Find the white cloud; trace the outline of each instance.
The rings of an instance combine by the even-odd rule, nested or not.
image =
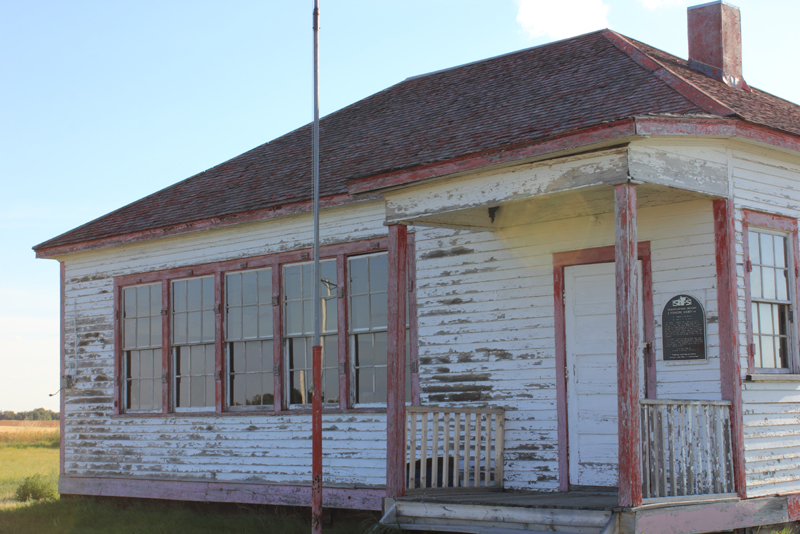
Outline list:
[[[516,0],[519,8],[516,20],[525,32],[531,37],[540,37],[545,36],[557,39],[561,39],[608,27],[607,15],[610,7],[601,0]],[[640,0],[644,1],[664,1],[662,0]]]
[[[638,0],[644,7],[648,9],[653,10],[665,7],[671,7],[686,6],[691,2],[688,0]],[[697,3],[696,1],[693,3]]]

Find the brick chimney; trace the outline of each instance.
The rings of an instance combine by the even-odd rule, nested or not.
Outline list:
[[[688,8],[689,66],[730,86],[741,89],[749,89],[744,81],[742,74],[740,9],[722,0],[716,1]]]

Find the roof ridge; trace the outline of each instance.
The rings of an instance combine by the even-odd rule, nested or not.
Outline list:
[[[658,78],[678,93],[699,107],[712,114],[725,116],[738,115],[735,111],[670,69],[655,58],[635,45],[629,38],[610,29],[605,29],[600,33],[615,46],[642,67],[653,72]]]

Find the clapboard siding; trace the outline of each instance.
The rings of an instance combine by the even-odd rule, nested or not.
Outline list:
[[[423,403],[458,403],[498,405],[506,408],[506,486],[513,489],[558,490],[558,452],[554,341],[552,253],[614,244],[614,220],[610,214],[533,224],[522,224],[492,231],[457,229],[417,229],[416,242],[418,323],[420,336],[420,384]],[[719,399],[719,370],[716,328],[709,330],[709,360],[698,364],[668,363],[660,362],[660,307],[664,299],[686,291],[701,292],[710,322],[716,322],[716,307],[713,223],[711,201],[696,201],[639,210],[639,240],[651,242],[656,315],[658,374],[660,397]]]
[[[746,476],[748,497],[800,491],[800,382],[761,382],[743,381],[743,394]],[[735,197],[737,229],[737,257],[739,284],[739,309],[740,353],[743,375],[747,369],[747,348],[745,304],[742,237],[742,209],[761,211],[793,218],[800,218],[800,158],[794,158],[765,150],[736,148],[730,152],[730,165]]]
[[[113,416],[114,385],[113,280],[115,276],[242,258],[310,247],[313,239],[310,215],[300,215],[263,223],[255,223],[67,256],[66,261],[66,370],[75,378],[75,386],[65,394],[65,474],[72,476],[120,476],[183,480],[213,480],[238,482],[311,483],[311,415],[172,415],[164,417]],[[323,414],[325,483],[335,485],[385,485],[386,418],[385,414]],[[327,244],[385,236],[383,202],[369,202],[359,205],[324,211],[321,218],[321,242]]]

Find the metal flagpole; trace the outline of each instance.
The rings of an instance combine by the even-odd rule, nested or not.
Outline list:
[[[314,248],[314,287],[313,291],[314,313],[314,331],[312,355],[313,392],[312,399],[312,534],[322,534],[322,407],[322,351],[320,335],[321,327],[321,311],[320,286],[321,282],[319,254],[319,75],[319,0],[315,0],[313,12],[313,78],[314,92],[313,155]]]

